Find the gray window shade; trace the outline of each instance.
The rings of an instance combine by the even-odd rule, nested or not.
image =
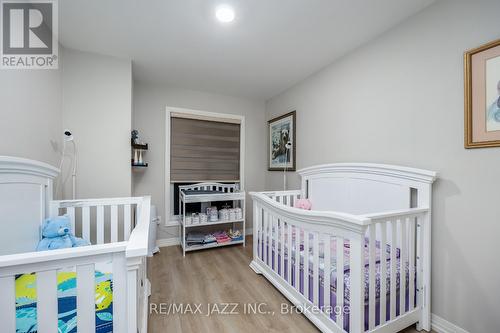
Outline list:
[[[239,181],[240,159],[240,124],[171,117],[171,182],[216,181]]]

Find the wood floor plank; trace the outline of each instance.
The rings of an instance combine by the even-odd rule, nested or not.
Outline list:
[[[153,333],[174,332],[190,333],[209,332],[226,333],[241,332],[245,333],[268,332],[319,332],[301,313],[281,314],[282,303],[291,308],[291,303],[263,277],[256,274],[249,266],[252,256],[252,238],[248,237],[246,247],[232,246],[188,253],[183,258],[181,248],[175,246],[162,248],[160,253],[149,259],[148,271],[152,286],[152,293],[150,299],[150,310],[156,306],[157,311],[150,311],[149,332]],[[160,311],[162,303],[166,307],[173,304],[187,306],[188,304],[194,309],[197,304],[201,304],[202,314],[170,314]],[[243,311],[250,305],[262,304],[265,314],[254,314]],[[216,305],[219,309],[228,304],[231,308],[226,309],[226,313],[214,313],[207,316],[210,304],[213,311]],[[408,333],[417,332],[414,328],[409,328],[401,332]],[[237,315],[230,311],[236,305]]]

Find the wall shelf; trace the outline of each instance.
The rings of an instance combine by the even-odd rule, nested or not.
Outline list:
[[[141,144],[136,144],[132,138],[131,140],[132,155],[131,164],[132,168],[143,169],[141,168],[146,168],[148,167],[148,163],[144,162],[140,164],[136,162],[141,161],[143,161],[143,152],[148,150],[149,147],[147,143]]]
[[[148,163],[142,164],[134,164],[133,160],[131,160],[131,166],[134,167],[140,168],[144,168],[148,167]]]
[[[148,146],[147,142],[146,144],[137,144],[132,142],[131,145],[133,149],[142,150],[148,150]]]

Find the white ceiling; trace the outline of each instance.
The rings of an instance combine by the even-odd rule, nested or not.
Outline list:
[[[263,99],[267,99],[281,92],[360,45],[368,41],[434,2],[433,0],[213,0],[65,0],[59,2],[61,43],[69,48],[132,59],[134,79],[192,89]],[[215,20],[214,8],[221,3],[230,4],[236,9],[236,20],[230,24],[221,24]]]

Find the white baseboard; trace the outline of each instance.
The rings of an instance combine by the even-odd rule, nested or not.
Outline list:
[[[442,318],[432,313],[431,318],[431,329],[437,333],[470,333],[465,330]]]
[[[172,238],[162,239],[158,239],[156,242],[157,246],[161,248],[162,247],[175,246],[180,244],[179,238],[178,237],[174,237]]]
[[[164,224],[164,227],[179,227],[180,223],[178,222],[180,221],[174,220],[170,221],[166,221]]]

